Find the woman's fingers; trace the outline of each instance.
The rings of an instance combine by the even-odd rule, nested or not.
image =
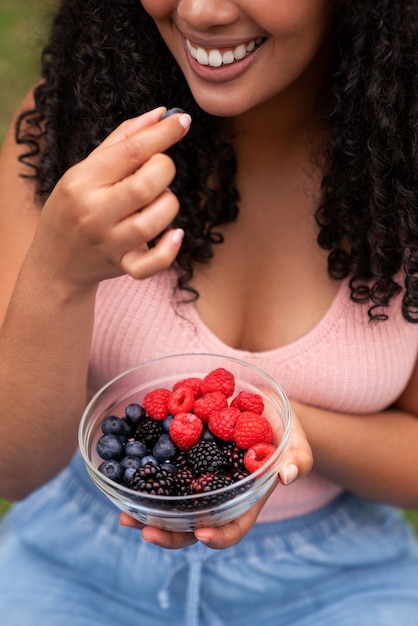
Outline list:
[[[176,171],[175,166],[171,158],[164,154],[155,154],[137,170],[132,174],[111,186],[101,189],[97,195],[97,201],[105,213],[103,217],[109,225],[120,221],[153,203],[162,193],[168,192],[168,188],[174,178]],[[178,209],[178,202],[172,194],[171,204],[176,204],[176,213]],[[170,222],[166,222],[165,227]]]
[[[312,451],[303,429],[296,414],[292,411],[292,425],[289,448],[286,457],[285,462],[279,473],[279,478],[282,484],[286,485],[290,484],[300,477],[310,472],[313,465],[313,458]]]
[[[133,249],[125,253],[120,260],[120,264],[124,272],[136,279],[144,279],[164,270],[172,264],[179,251],[184,234],[183,229],[175,229],[167,232],[163,235],[155,247],[149,249],[145,246],[142,246],[137,249]]]
[[[92,179],[101,181],[102,186],[112,185],[132,174],[155,154],[162,153],[180,140],[187,132],[190,126],[191,120],[189,114],[177,114],[159,122],[141,129],[131,134],[126,133],[123,139],[114,143],[110,142],[93,151],[87,159],[89,168],[88,174]]]
[[[161,118],[166,109],[165,107],[158,107],[134,118],[128,119],[123,122],[112,132],[108,136],[92,153],[97,152],[106,147],[124,140],[127,137],[139,131],[148,126],[156,124]]]

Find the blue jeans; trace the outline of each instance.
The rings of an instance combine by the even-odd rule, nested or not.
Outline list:
[[[290,520],[256,525],[238,545],[226,550],[214,551],[200,544],[181,550],[167,551],[143,542],[138,531],[119,527],[118,512],[92,485],[77,455],[71,465],[56,478],[14,508],[0,527],[0,623],[5,626],[255,626],[418,626],[418,548],[414,533],[399,514],[391,508],[345,494],[319,511]]]

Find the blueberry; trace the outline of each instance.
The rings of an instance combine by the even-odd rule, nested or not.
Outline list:
[[[146,414],[144,408],[140,405],[136,403],[130,403],[125,409],[125,413],[126,419],[131,426],[136,426],[139,422]]]
[[[167,461],[166,461],[162,463],[162,468],[169,470],[173,475],[176,475],[177,473],[177,466],[174,464]]]
[[[132,467],[127,467],[123,473],[123,482],[127,485],[129,486],[131,483],[134,475],[136,471],[136,469]]]
[[[163,420],[162,424],[163,428],[166,432],[169,432],[169,428],[171,423],[173,420],[174,416],[170,414]]]
[[[98,441],[96,447],[97,452],[100,457],[105,460],[119,460],[123,457],[125,452],[123,443],[119,437],[115,435],[109,434],[104,434]]]
[[[177,452],[177,448],[171,439],[168,433],[163,433],[159,438],[153,448],[153,456],[160,462],[166,461],[174,457]]]
[[[139,458],[134,456],[125,456],[120,463],[123,471],[127,469],[130,468],[138,469],[136,468],[140,467],[141,463]]]
[[[108,434],[121,435],[125,434],[125,428],[123,422],[119,417],[112,415],[105,417],[102,422],[101,426],[103,434]]]
[[[143,466],[147,463],[153,463],[151,464],[156,465],[159,463],[153,455],[145,455],[141,460],[141,466]]]
[[[140,458],[144,457],[148,452],[148,447],[141,441],[134,441],[128,441],[125,446],[125,455]]]
[[[162,120],[167,118],[175,114],[180,113],[184,113],[184,110],[180,108],[176,107],[172,107],[174,108],[169,109],[162,115],[160,119]]]
[[[202,432],[201,439],[205,441],[215,441],[216,439],[215,435],[206,427],[205,426]]]
[[[106,460],[101,463],[98,468],[99,472],[100,472],[104,475],[111,480],[120,483],[122,476],[122,470],[121,466],[119,462],[114,460]]]

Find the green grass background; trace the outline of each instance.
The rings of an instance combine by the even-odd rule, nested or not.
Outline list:
[[[39,54],[49,26],[54,5],[54,0],[0,0],[0,131],[0,140],[3,138],[14,110],[22,98],[38,79],[40,69]],[[418,511],[406,511],[407,516],[418,530]],[[8,503],[0,499],[0,515],[7,509]]]

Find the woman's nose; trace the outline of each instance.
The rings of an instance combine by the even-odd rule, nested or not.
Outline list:
[[[225,0],[180,0],[177,7],[177,13],[179,17],[188,23],[192,27],[203,31],[209,29],[232,24],[238,19],[240,12],[236,2]]]

